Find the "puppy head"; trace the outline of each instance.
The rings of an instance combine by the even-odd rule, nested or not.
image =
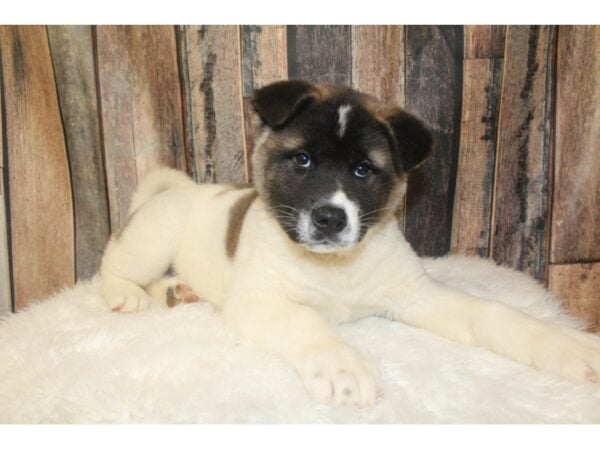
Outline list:
[[[371,97],[345,87],[319,86],[298,80],[277,82],[255,91],[252,103],[260,119],[260,136],[257,140],[253,155],[254,182],[259,193],[278,222],[291,239],[315,252],[333,252],[353,247],[362,240],[372,226],[392,217],[398,207],[405,190],[406,174],[423,162],[431,151],[432,137],[421,122],[413,116],[398,108],[387,107]]]

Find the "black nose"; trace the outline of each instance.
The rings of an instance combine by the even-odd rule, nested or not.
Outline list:
[[[347,219],[345,211],[342,209],[330,206],[322,206],[313,210],[311,215],[313,224],[317,227],[317,229],[328,235],[340,232],[346,227]]]

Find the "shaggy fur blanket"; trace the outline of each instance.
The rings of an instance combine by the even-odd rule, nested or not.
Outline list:
[[[309,399],[298,377],[287,363],[232,335],[223,325],[219,315],[209,304],[199,303],[135,314],[114,314],[103,305],[98,293],[98,279],[82,282],[16,314],[5,316],[0,323],[0,423],[142,423],[548,423],[600,422],[600,387],[592,384],[571,382],[514,362],[484,350],[453,343],[422,330],[376,317],[338,327],[341,334],[380,367],[384,396],[374,408],[361,410],[318,404]],[[563,311],[556,299],[528,277],[485,261],[461,257],[452,257],[425,261],[427,269],[435,278],[479,296],[498,299],[541,319],[573,326],[582,325]]]

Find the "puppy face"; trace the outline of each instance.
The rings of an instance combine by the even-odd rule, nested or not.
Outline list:
[[[399,205],[405,183],[404,174],[423,160],[429,152],[432,140],[420,122],[399,109],[386,109],[371,98],[347,88],[319,87],[298,80],[272,84],[255,92],[253,104],[262,122],[262,130],[253,155],[256,188],[282,228],[292,240],[315,252],[332,252],[351,248],[361,241],[373,225],[392,216]],[[404,133],[406,126],[414,133]]]

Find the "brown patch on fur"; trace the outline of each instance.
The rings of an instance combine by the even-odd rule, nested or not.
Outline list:
[[[251,205],[259,194],[254,190],[239,198],[232,206],[230,211],[228,227],[225,241],[226,253],[229,258],[233,259],[235,255],[239,241],[239,239],[246,214]]]
[[[176,296],[175,294],[175,290],[172,286],[167,289],[166,298],[167,296],[167,305],[170,309],[171,308],[175,306],[181,302],[181,299]]]
[[[191,288],[187,285],[182,283],[178,283],[175,287],[170,286],[167,290],[167,306],[170,308],[176,306],[182,302],[185,303],[192,303],[200,301],[199,296],[193,292]]]

